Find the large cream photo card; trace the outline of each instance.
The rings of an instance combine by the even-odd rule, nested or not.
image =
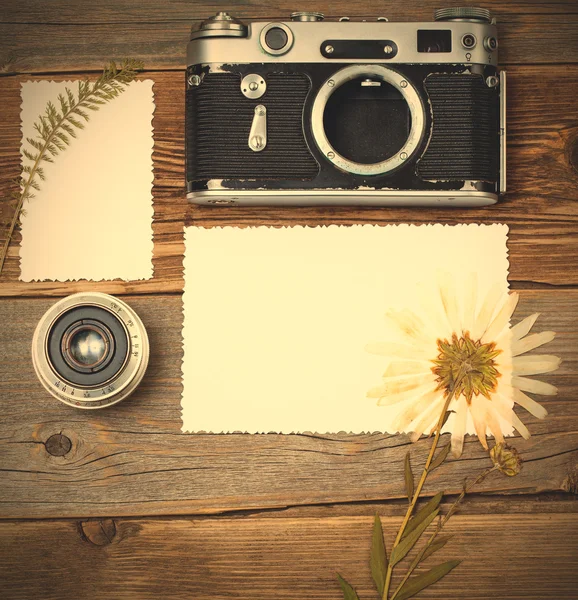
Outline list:
[[[297,227],[211,228],[188,227],[185,232],[184,346],[182,415],[184,432],[276,432],[395,432],[408,426],[400,418],[405,402],[395,402],[395,394],[381,403],[379,389],[385,373],[399,377],[398,393],[404,395],[404,385],[414,377],[433,378],[421,348],[408,346],[404,334],[428,329],[451,336],[453,321],[483,312],[484,297],[504,295],[508,289],[507,227],[503,225],[450,225],[422,225]],[[466,428],[473,433],[471,422]]]

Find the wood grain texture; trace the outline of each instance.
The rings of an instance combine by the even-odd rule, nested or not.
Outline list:
[[[68,2],[64,0],[47,3],[40,0],[11,2],[2,13],[0,24],[0,57],[12,55],[17,59],[13,68],[18,72],[63,72],[84,69],[99,69],[106,60],[127,55],[144,60],[148,69],[183,69],[185,65],[185,50],[191,26],[225,8],[246,21],[257,19],[286,20],[293,11],[312,10],[311,3],[304,0],[276,3],[255,1],[234,3],[227,5],[203,1],[192,3],[180,0],[159,3],[152,0],[137,3],[108,0],[104,2]],[[498,0],[488,0],[481,3],[497,17],[500,36],[500,64],[570,63],[578,61],[578,11],[573,0],[552,3],[543,1],[502,3]],[[414,5],[398,0],[374,7],[362,0],[351,2],[344,0],[317,0],[313,8],[326,14],[326,18],[333,19],[346,15],[354,20],[363,18],[374,19],[382,13],[392,21],[430,21],[440,4],[437,0],[430,0]]]
[[[298,516],[203,519],[118,519],[0,523],[0,573],[3,600],[26,600],[39,597],[49,600],[156,598],[224,600],[231,598],[268,600],[274,598],[293,600],[297,598],[334,600],[341,597],[336,577],[338,571],[355,586],[361,598],[377,598],[370,575],[368,561],[374,506],[367,506],[363,515],[349,515],[336,508],[328,518]],[[574,600],[578,577],[578,520],[575,514],[504,514],[455,516],[447,524],[447,533],[455,535],[446,546],[427,561],[423,570],[446,560],[458,557],[464,560],[450,575],[420,594],[418,598],[528,600]],[[383,517],[386,545],[391,546],[394,532],[400,523],[400,517]]]
[[[480,209],[324,208],[218,208],[188,206],[184,192],[184,101],[182,73],[146,73],[143,77],[153,77],[156,106],[154,121],[155,134],[154,165],[154,279],[140,282],[89,283],[85,282],[18,282],[18,234],[9,250],[9,257],[0,281],[0,295],[65,295],[83,289],[108,290],[112,293],[153,293],[182,291],[182,231],[184,223],[204,226],[299,225],[370,223],[383,224],[403,222],[421,223],[434,221],[451,224],[460,222],[505,223],[509,225],[510,279],[516,288],[538,283],[553,285],[578,284],[578,173],[575,160],[578,155],[578,69],[577,65],[549,67],[512,67],[509,72],[508,185],[511,191],[499,205]],[[6,194],[18,175],[20,134],[19,120],[21,84],[27,76],[0,77],[0,105],[5,118],[0,121],[0,194]],[[1,205],[4,221],[11,212],[7,202]]]
[[[404,497],[403,459],[410,445],[406,436],[375,434],[234,435],[180,434],[181,297],[164,295],[126,298],[142,318],[151,338],[151,364],[139,390],[125,402],[102,411],[90,412],[68,408],[47,394],[36,379],[30,360],[30,342],[35,325],[52,301],[45,299],[4,299],[0,304],[0,408],[3,418],[0,427],[0,518],[178,514],[212,514],[238,510],[268,509],[291,506],[396,499]],[[524,494],[557,491],[575,492],[575,470],[578,463],[578,414],[574,397],[578,376],[578,290],[524,290],[516,319],[534,312],[543,312],[535,330],[555,330],[560,334],[547,350],[564,358],[560,371],[546,378],[560,388],[560,395],[543,400],[550,413],[544,422],[522,414],[533,435],[527,442],[516,437],[515,444],[526,460],[522,473],[514,479],[500,476],[488,478],[479,490],[489,493]],[[467,438],[463,459],[450,461],[432,474],[425,492],[430,495],[441,489],[458,494],[464,478],[478,473],[490,463],[476,438]],[[58,433],[72,442],[66,453],[47,451],[46,442]],[[413,466],[424,463],[430,441],[424,439],[411,448]]]

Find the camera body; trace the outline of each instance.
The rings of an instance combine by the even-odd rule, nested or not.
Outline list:
[[[391,23],[382,18],[373,22],[325,21],[320,13],[294,13],[290,21],[243,23],[221,12],[194,29],[188,46],[186,84],[186,174],[188,199],[195,204],[308,205],[436,205],[479,206],[495,203],[505,188],[505,72],[497,70],[497,29],[487,10],[471,8],[437,10],[434,23]]]

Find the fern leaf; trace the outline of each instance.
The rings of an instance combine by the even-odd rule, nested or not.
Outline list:
[[[68,136],[64,133],[61,131],[55,132],[55,137],[65,145],[69,145],[70,141]]]
[[[62,114],[66,114],[69,110],[69,107],[68,102],[65,98],[63,94],[59,94],[58,98],[60,105]]]
[[[67,94],[69,109],[70,110],[75,107],[76,101],[76,100],[73,93],[72,92],[69,88],[65,88],[66,94]]]
[[[57,96],[58,109],[54,102],[48,101],[44,111],[33,125],[37,138],[26,138],[26,142],[37,152],[22,147],[22,155],[33,164],[22,166],[22,175],[15,182],[21,191],[10,194],[16,202],[18,214],[11,219],[6,241],[0,251],[0,273],[1,273],[10,241],[22,215],[24,202],[35,197],[31,190],[39,191],[40,187],[35,177],[43,182],[46,178],[41,162],[53,163],[56,155],[65,150],[76,135],[75,129],[84,129],[85,122],[89,120],[88,111],[96,111],[103,105],[117,97],[135,77],[138,70],[143,68],[142,62],[130,59],[124,59],[119,67],[113,62],[106,65],[100,77],[93,83],[87,80],[79,80],[76,97],[71,89],[65,87],[65,93]]]
[[[77,137],[73,127],[70,124],[66,122],[62,122],[60,126],[63,131],[73,138]]]
[[[25,157],[26,158],[31,161],[34,162],[38,159],[38,154],[33,154],[28,150],[26,148],[22,148],[22,153]]]

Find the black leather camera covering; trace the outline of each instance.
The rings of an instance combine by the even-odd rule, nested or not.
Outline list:
[[[497,88],[489,88],[484,81],[489,75],[496,75],[496,67],[486,66],[481,74],[472,74],[467,65],[395,65],[395,70],[403,74],[419,91],[426,117],[426,131],[415,154],[396,171],[374,176],[355,175],[338,169],[319,152],[311,132],[311,108],[318,89],[333,74],[348,64],[265,64],[223,65],[220,72],[211,73],[207,67],[191,66],[186,73],[203,75],[200,86],[188,86],[186,94],[186,155],[187,191],[207,189],[207,180],[220,179],[224,187],[232,189],[355,189],[361,186],[406,190],[460,190],[466,181],[487,182],[487,190],[494,190],[498,179],[499,137],[499,94]],[[248,146],[248,138],[255,107],[263,103],[267,108],[267,147],[261,152],[253,152]],[[240,80],[248,73],[262,74],[267,83],[267,90],[260,99],[247,99],[240,90]]]

